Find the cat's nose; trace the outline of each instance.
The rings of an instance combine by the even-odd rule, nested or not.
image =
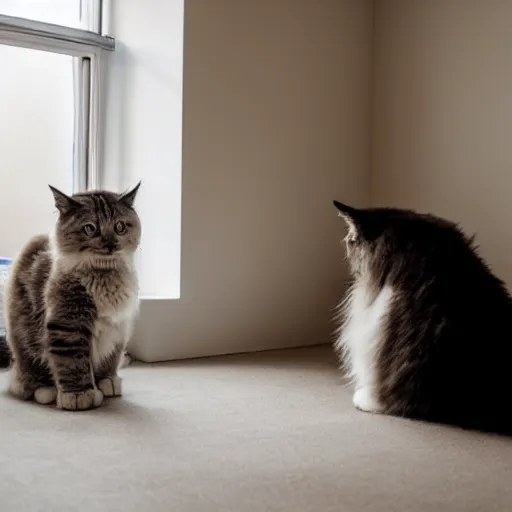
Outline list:
[[[117,241],[114,238],[110,237],[104,237],[102,240],[102,247],[106,250],[110,252],[111,252],[115,251],[118,247]]]

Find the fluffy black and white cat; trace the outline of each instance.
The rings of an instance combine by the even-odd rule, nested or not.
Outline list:
[[[336,346],[354,381],[353,403],[360,410],[451,424],[467,428],[512,434],[512,299],[503,282],[495,276],[477,252],[472,238],[468,238],[456,224],[429,214],[390,208],[357,209],[335,201],[335,205],[348,227],[346,242],[347,257],[353,281],[349,294],[340,306],[341,326]]]

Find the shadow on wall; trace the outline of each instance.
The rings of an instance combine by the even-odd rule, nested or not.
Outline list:
[[[367,204],[369,176],[369,86],[372,1],[319,2],[226,0],[199,0],[185,4],[182,233],[181,298],[175,301],[144,301],[131,349],[137,359],[153,361],[331,342],[333,333],[332,313],[347,275],[340,240],[345,234],[331,203],[334,196],[361,207]],[[168,30],[160,19],[151,30]],[[162,231],[166,224],[159,219]]]

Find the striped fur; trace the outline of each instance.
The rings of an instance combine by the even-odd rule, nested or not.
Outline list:
[[[55,402],[60,409],[79,410],[100,406],[104,396],[117,396],[121,394],[121,384],[117,372],[122,362],[138,307],[138,286],[133,256],[139,244],[141,228],[139,218],[132,207],[138,187],[124,195],[101,191],[68,196],[52,188],[59,215],[54,236],[35,236],[22,251],[12,268],[6,291],[7,340],[13,358],[9,391],[17,397],[47,404]]]

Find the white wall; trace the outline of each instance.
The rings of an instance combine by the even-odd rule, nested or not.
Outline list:
[[[73,73],[71,57],[0,45],[0,152],[0,216],[2,228],[0,234],[0,256],[14,257],[33,235],[50,231],[55,220],[53,197],[47,185],[51,184],[71,193],[73,154]]]
[[[340,295],[346,274],[339,240],[343,230],[332,204],[333,197],[357,204],[367,203],[369,184],[369,85],[372,8],[368,0],[259,0],[189,0],[185,6],[182,217],[181,222],[181,297],[174,301],[143,301],[140,320],[132,345],[133,354],[146,361],[330,342],[332,308]],[[107,136],[107,149],[118,135],[122,141],[117,158],[108,160],[109,165],[128,173],[131,183],[141,173],[144,180],[140,205],[147,237],[145,251],[163,280],[170,279],[168,266],[157,251],[149,249],[154,234],[162,240],[175,236],[174,225],[180,211],[171,209],[179,194],[172,186],[175,175],[175,133],[161,128],[173,123],[169,100],[175,64],[173,30],[178,30],[172,4],[166,0],[119,0],[114,3],[114,32],[119,43],[116,72],[110,78],[110,97],[117,96],[118,131],[111,128]],[[167,88],[156,86],[159,81],[167,83]],[[150,208],[162,208],[159,216]]]
[[[496,0],[376,0],[374,46],[375,63],[373,104],[374,110],[371,199],[373,204],[410,207],[443,215],[458,221],[470,232],[476,232],[481,251],[498,274],[512,287],[512,237],[508,221],[512,214],[512,60],[509,55],[512,44],[512,2]]]

